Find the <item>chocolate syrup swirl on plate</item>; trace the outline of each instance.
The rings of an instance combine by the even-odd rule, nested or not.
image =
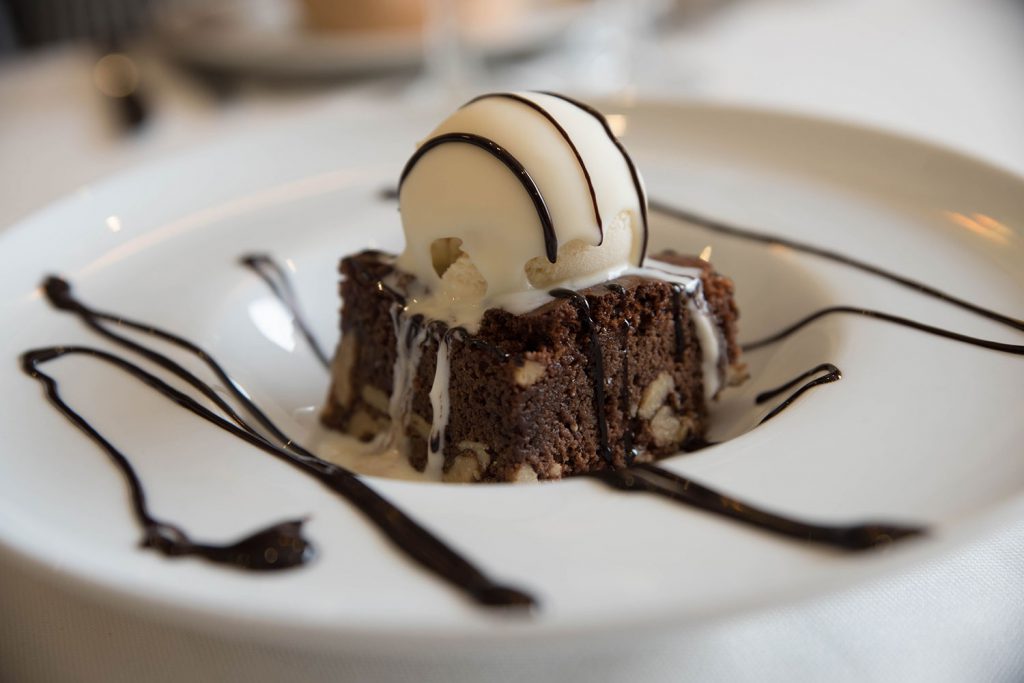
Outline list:
[[[178,528],[157,521],[149,514],[142,485],[126,457],[61,398],[56,381],[39,369],[39,365],[69,354],[81,354],[102,360],[123,371],[181,407],[301,471],[353,505],[407,557],[484,606],[532,607],[537,602],[525,592],[494,582],[460,554],[424,528],[348,470],[321,459],[284,434],[257,406],[214,358],[187,339],[155,327],[112,314],[95,311],[75,298],[69,284],[60,278],[49,277],[42,287],[50,303],[60,310],[74,313],[88,326],[115,343],[146,358],[181,379],[217,405],[227,417],[222,416],[123,357],[88,347],[52,347],[27,351],[22,357],[22,369],[43,384],[53,405],[76,426],[104,448],[128,479],[137,516],[145,531],[144,545],[169,554],[196,554],[215,561],[228,562],[244,568],[275,569],[293,565],[309,558],[299,540],[298,521],[275,526],[231,546],[205,546],[191,542]],[[266,436],[221,398],[215,388],[163,354],[106,329],[111,323],[169,343],[201,359],[231,394],[270,436]],[[258,567],[258,559],[247,559],[248,565],[231,559],[243,551],[255,558],[261,548],[264,561],[278,553],[274,563]]]
[[[847,255],[834,251],[788,238],[756,231],[736,226],[689,211],[654,199],[649,205],[654,211],[717,233],[771,245],[779,245],[801,252],[821,257],[874,275],[989,319],[1017,330],[1024,331],[1024,320],[1005,315],[962,299],[936,288]]]
[[[239,263],[251,270],[261,278],[271,291],[275,297],[286,309],[290,314],[296,327],[319,362],[326,368],[330,368],[330,359],[313,332],[311,327],[301,309],[290,279],[285,269],[268,255],[264,254],[251,254],[240,257]]]
[[[835,314],[850,314],[874,319],[917,330],[932,335],[954,340],[966,344],[1016,355],[1024,355],[1024,345],[1016,345],[969,336],[953,331],[925,324],[903,317],[875,310],[849,306],[831,306],[814,312],[783,329],[762,339],[742,344],[743,351],[752,351],[782,340],[820,318]]]

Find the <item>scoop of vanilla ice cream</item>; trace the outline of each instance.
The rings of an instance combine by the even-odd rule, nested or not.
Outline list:
[[[560,286],[584,287],[615,276],[641,261],[646,229],[642,222],[643,191],[634,180],[626,157],[599,119],[580,106],[552,95],[524,92],[480,97],[452,114],[433,131],[403,172],[399,200],[407,247],[398,260],[399,268],[414,275],[422,289],[410,305],[433,317],[473,327],[488,307],[524,309],[539,304],[549,289]],[[544,213],[550,220],[550,234],[545,235]],[[548,250],[557,243],[557,253],[553,263]],[[445,135],[443,145],[430,141]]]

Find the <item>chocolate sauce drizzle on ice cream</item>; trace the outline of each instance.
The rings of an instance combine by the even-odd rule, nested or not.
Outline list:
[[[643,240],[641,245],[639,265],[643,265],[643,259],[646,254],[648,242],[648,211],[646,191],[638,170],[632,158],[609,124],[607,119],[601,112],[587,104],[563,94],[552,92],[543,92],[543,94],[563,100],[584,111],[600,124],[608,137],[616,147],[620,153],[629,170],[630,174],[640,206],[643,229]]]
[[[558,242],[553,226],[551,216],[544,198],[535,181],[521,162],[495,141],[477,134],[456,132],[437,135],[425,141],[407,163],[400,177],[399,194],[405,180],[425,154],[442,145],[457,143],[471,145],[485,151],[504,165],[520,183],[532,202],[541,226],[547,259],[553,263],[557,260]]]
[[[600,115],[576,101],[544,93],[494,93],[471,100],[441,123],[414,152],[402,172],[397,196],[407,245],[396,261],[397,269],[412,276],[406,311],[475,332],[485,311],[496,307],[518,314],[533,310],[551,298],[547,293],[558,286],[579,289],[610,280],[643,265],[647,238],[646,203],[642,182],[631,159]]]
[[[576,159],[580,170],[586,182],[591,199],[597,228],[603,234],[603,223],[597,198],[597,193],[591,176],[579,150],[568,132],[555,117],[537,102],[519,94],[513,93],[487,93],[479,96],[469,101],[466,106],[488,98],[503,98],[518,102],[532,109],[542,116],[557,130]],[[557,255],[557,243],[553,253],[549,253],[549,259],[553,261]]]
[[[426,346],[437,348],[430,396],[433,423],[429,425],[427,473],[437,478],[443,466],[451,353],[464,345],[503,363],[512,357],[501,347],[475,335],[483,313],[493,307],[521,313],[562,298],[572,303],[579,325],[597,425],[599,455],[606,466],[590,476],[619,491],[649,493],[678,504],[701,509],[768,532],[848,550],[862,550],[924,532],[920,527],[880,522],[842,526],[813,524],[766,511],[651,463],[637,461],[637,424],[627,407],[637,399],[624,381],[621,395],[605,394],[606,367],[616,367],[596,340],[603,330],[615,335],[619,371],[627,378],[631,371],[630,344],[636,332],[622,305],[615,309],[622,322],[609,330],[600,329],[585,289],[600,284],[626,301],[622,277],[657,280],[670,285],[677,361],[685,353],[686,314],[699,343],[705,400],[715,397],[727,382],[727,349],[704,294],[700,269],[644,260],[647,241],[647,202],[637,169],[601,114],[586,105],[551,93],[497,93],[472,100],[435,130],[407,164],[398,196],[408,247],[397,259],[378,252],[374,256],[395,266],[391,275],[380,276],[352,260],[352,276],[388,303],[395,334],[396,350],[388,409],[391,440],[401,440],[411,414],[411,387]],[[150,510],[143,485],[128,456],[62,398],[56,381],[42,367],[69,355],[90,358],[122,371],[180,407],[306,474],[357,508],[403,555],[482,605],[527,607],[537,603],[528,593],[498,583],[379,494],[357,474],[322,459],[282,432],[219,363],[195,343],[160,328],[94,309],[76,299],[67,281],[49,277],[42,286],[48,301],[118,347],[153,364],[206,401],[201,402],[120,354],[85,346],[56,346],[26,351],[20,360],[23,371],[42,385],[52,405],[103,450],[126,479],[135,516],[143,530],[143,546],[170,556],[190,555],[246,570],[276,570],[299,566],[314,558],[312,545],[302,534],[303,520],[282,521],[229,544],[200,543]],[[706,229],[759,242],[781,244],[861,269],[1021,331],[1024,323],[841,254],[736,227],[656,203],[654,209]],[[777,341],[834,312],[858,314],[967,344],[1024,356],[1024,346],[976,338],[882,312],[847,306],[833,306],[813,313],[773,335],[745,346],[748,352]],[[315,355],[327,360],[301,311],[286,270],[267,255],[248,255],[240,262],[259,275],[291,315]],[[826,362],[755,398],[759,405],[788,393],[759,423],[776,417],[812,388],[841,379],[840,368]],[[217,384],[210,383],[151,346],[118,333],[125,330],[169,345],[203,363]],[[624,428],[614,444],[605,421],[610,401],[622,407]],[[712,445],[700,439],[684,445],[686,451]]]

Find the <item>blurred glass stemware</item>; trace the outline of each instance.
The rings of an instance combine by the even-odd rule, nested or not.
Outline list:
[[[466,38],[465,28],[460,18],[459,0],[428,0],[426,18],[423,28],[423,37],[425,76],[423,89],[437,99],[439,104],[446,106],[456,106],[469,99],[485,78],[480,56]]]

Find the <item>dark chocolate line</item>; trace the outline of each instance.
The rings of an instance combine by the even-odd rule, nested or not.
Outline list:
[[[801,319],[778,332],[761,339],[741,345],[745,352],[753,351],[781,340],[817,320],[832,314],[852,314],[879,320],[889,323],[906,327],[936,336],[979,347],[1017,355],[1024,355],[1024,345],[1015,345],[983,339],[961,334],[953,331],[925,324],[906,318],[874,310],[849,306],[832,306],[814,312]]]
[[[596,223],[600,236],[599,246],[603,242],[604,234],[603,224],[598,205],[596,191],[590,174],[577,147],[566,130],[549,111],[535,102],[518,94],[507,92],[497,92],[480,95],[467,102],[463,107],[484,99],[493,98],[500,98],[509,99],[526,105],[544,117],[557,131],[567,144],[575,157],[588,187]]]
[[[631,391],[632,381],[629,360],[629,341],[632,330],[632,326],[624,310],[624,303],[627,292],[625,287],[617,283],[609,283],[605,285],[609,290],[617,293],[621,298],[618,314],[622,319],[620,335],[620,353],[622,360],[621,380],[619,401],[623,432],[621,447],[623,455],[623,461],[626,466],[632,465],[639,453],[635,446],[636,433],[638,429],[637,418],[631,414]]]
[[[637,265],[642,266],[647,251],[648,239],[648,218],[647,197],[638,171],[635,164],[625,147],[617,137],[612,130],[603,114],[589,105],[562,94],[548,91],[539,91],[540,93],[560,99],[573,105],[587,113],[597,120],[620,153],[629,170],[636,194],[640,205],[643,236],[640,256]]]
[[[474,598],[478,603],[493,606],[532,606],[536,601],[526,593],[495,583],[457,552],[417,523],[350,471],[321,459],[284,434],[255,405],[212,357],[193,343],[163,330],[114,315],[96,312],[75,299],[68,284],[58,278],[48,278],[44,288],[52,304],[61,310],[73,312],[90,327],[114,342],[139,354],[180,378],[211,400],[229,416],[225,419],[141,368],[121,358],[92,349],[77,352],[100,358],[127,372],[169,399],[228,432],[299,469],[351,503],[392,542],[394,546],[425,569]],[[162,354],[108,331],[100,325],[101,320],[114,322],[168,342],[198,357],[218,376],[232,394],[281,445],[275,444],[242,419],[211,387],[184,368]],[[66,353],[60,346],[40,352],[44,361]],[[35,369],[23,364],[24,371],[46,383],[31,372]]]
[[[211,386],[168,357],[108,329],[104,325],[111,324],[118,328],[129,329],[154,337],[179,348],[203,361],[220,382],[245,408],[261,427],[283,443],[290,441],[243,391],[239,390],[234,381],[220,365],[202,349],[183,338],[147,324],[135,321],[122,316],[93,309],[76,299],[68,282],[58,277],[50,276],[44,282],[42,288],[49,303],[57,309],[76,315],[82,323],[97,333],[113,342],[138,354],[185,381],[224,412],[235,424],[245,429],[251,429],[243,417]]]
[[[908,537],[924,535],[925,530],[918,526],[899,525],[883,522],[852,525],[821,525],[790,518],[770,512],[714,490],[695,481],[649,463],[642,463],[625,470],[604,470],[593,475],[610,486],[623,491],[652,493],[681,504],[696,508],[737,521],[761,530],[792,538],[851,551],[865,550]]]
[[[842,376],[841,370],[832,363],[822,363],[813,368],[808,370],[781,386],[759,393],[755,398],[755,403],[760,404],[792,388],[802,381],[815,375],[821,375],[801,386],[760,420],[759,425],[763,424],[783,411],[791,405],[802,395],[814,387],[840,380]]]
[[[157,518],[150,512],[144,487],[130,460],[83,417],[63,400],[53,377],[40,370],[39,366],[65,355],[78,354],[87,355],[113,365],[135,376],[148,384],[153,380],[160,381],[130,363],[108,353],[86,347],[68,346],[38,349],[26,352],[21,357],[21,366],[24,372],[41,383],[51,404],[102,449],[121,472],[128,486],[133,513],[143,530],[142,547],[150,548],[170,557],[197,556],[209,561],[247,570],[278,570],[291,568],[310,562],[315,555],[314,547],[302,534],[303,520],[294,520],[275,524],[230,544],[196,543],[178,526]],[[229,425],[223,417],[214,416]],[[185,397],[197,406],[202,406]]]
[[[435,361],[435,365],[440,362],[440,356],[442,348],[442,340],[445,346],[449,364],[453,355],[451,346],[456,338],[464,341],[466,330],[462,327],[449,327],[441,321],[431,321],[435,325],[434,336],[437,342],[437,355]],[[432,415],[432,423],[428,443],[429,455],[443,455],[442,443],[445,438],[448,425],[446,421],[436,431],[433,424],[437,417]]]
[[[627,319],[623,319],[620,340],[620,351],[622,355],[622,384],[620,390],[620,399],[623,430],[622,446],[623,460],[626,466],[632,465],[639,453],[635,446],[636,433],[638,426],[635,418],[631,415],[630,374],[629,351],[628,346],[630,333],[632,326]]]
[[[720,445],[721,442],[715,442],[709,441],[703,437],[698,437],[687,440],[681,447],[682,451],[688,454],[693,453],[714,446]]]
[[[384,256],[383,252],[367,248],[354,257],[345,260],[353,270],[353,277],[363,285],[376,290],[382,294],[390,297],[396,303],[404,307],[406,303],[406,297],[369,271],[358,256],[379,257]]]
[[[330,368],[330,360],[317,339],[300,307],[290,278],[285,270],[273,258],[266,254],[248,254],[239,258],[239,263],[252,271],[261,278],[276,298],[290,314],[296,327],[319,362],[326,368]]]
[[[503,361],[508,360],[510,355],[499,347],[492,343],[469,334],[467,330],[462,326],[458,326],[450,329],[449,333],[452,340],[457,339],[472,348],[486,351],[493,354],[498,360]]]
[[[552,264],[557,261],[558,243],[550,213],[542,193],[525,167],[514,155],[494,141],[482,136],[470,133],[455,132],[438,135],[425,141],[408,160],[400,176],[399,193],[406,178],[423,156],[434,148],[447,144],[470,144],[485,151],[505,165],[516,177],[533,202],[543,233],[547,258]]]
[[[669,283],[672,293],[672,307],[674,331],[675,343],[675,359],[677,363],[681,363],[684,359],[685,347],[685,342],[682,317],[682,301],[683,287],[680,283],[671,282]]]
[[[589,303],[585,296],[573,290],[558,288],[548,292],[554,297],[568,299],[575,305],[582,332],[588,337],[588,360],[587,367],[593,390],[593,400],[598,436],[598,454],[609,466],[614,462],[609,442],[604,392],[605,376],[602,354],[595,322],[591,314]]]
[[[693,224],[718,233],[772,245],[778,245],[824,258],[880,277],[923,294],[958,307],[1017,330],[1024,330],[1024,320],[1014,318],[966,301],[933,287],[835,251],[783,237],[739,227],[680,208],[674,207],[657,200],[652,200],[650,204],[652,210]]]

